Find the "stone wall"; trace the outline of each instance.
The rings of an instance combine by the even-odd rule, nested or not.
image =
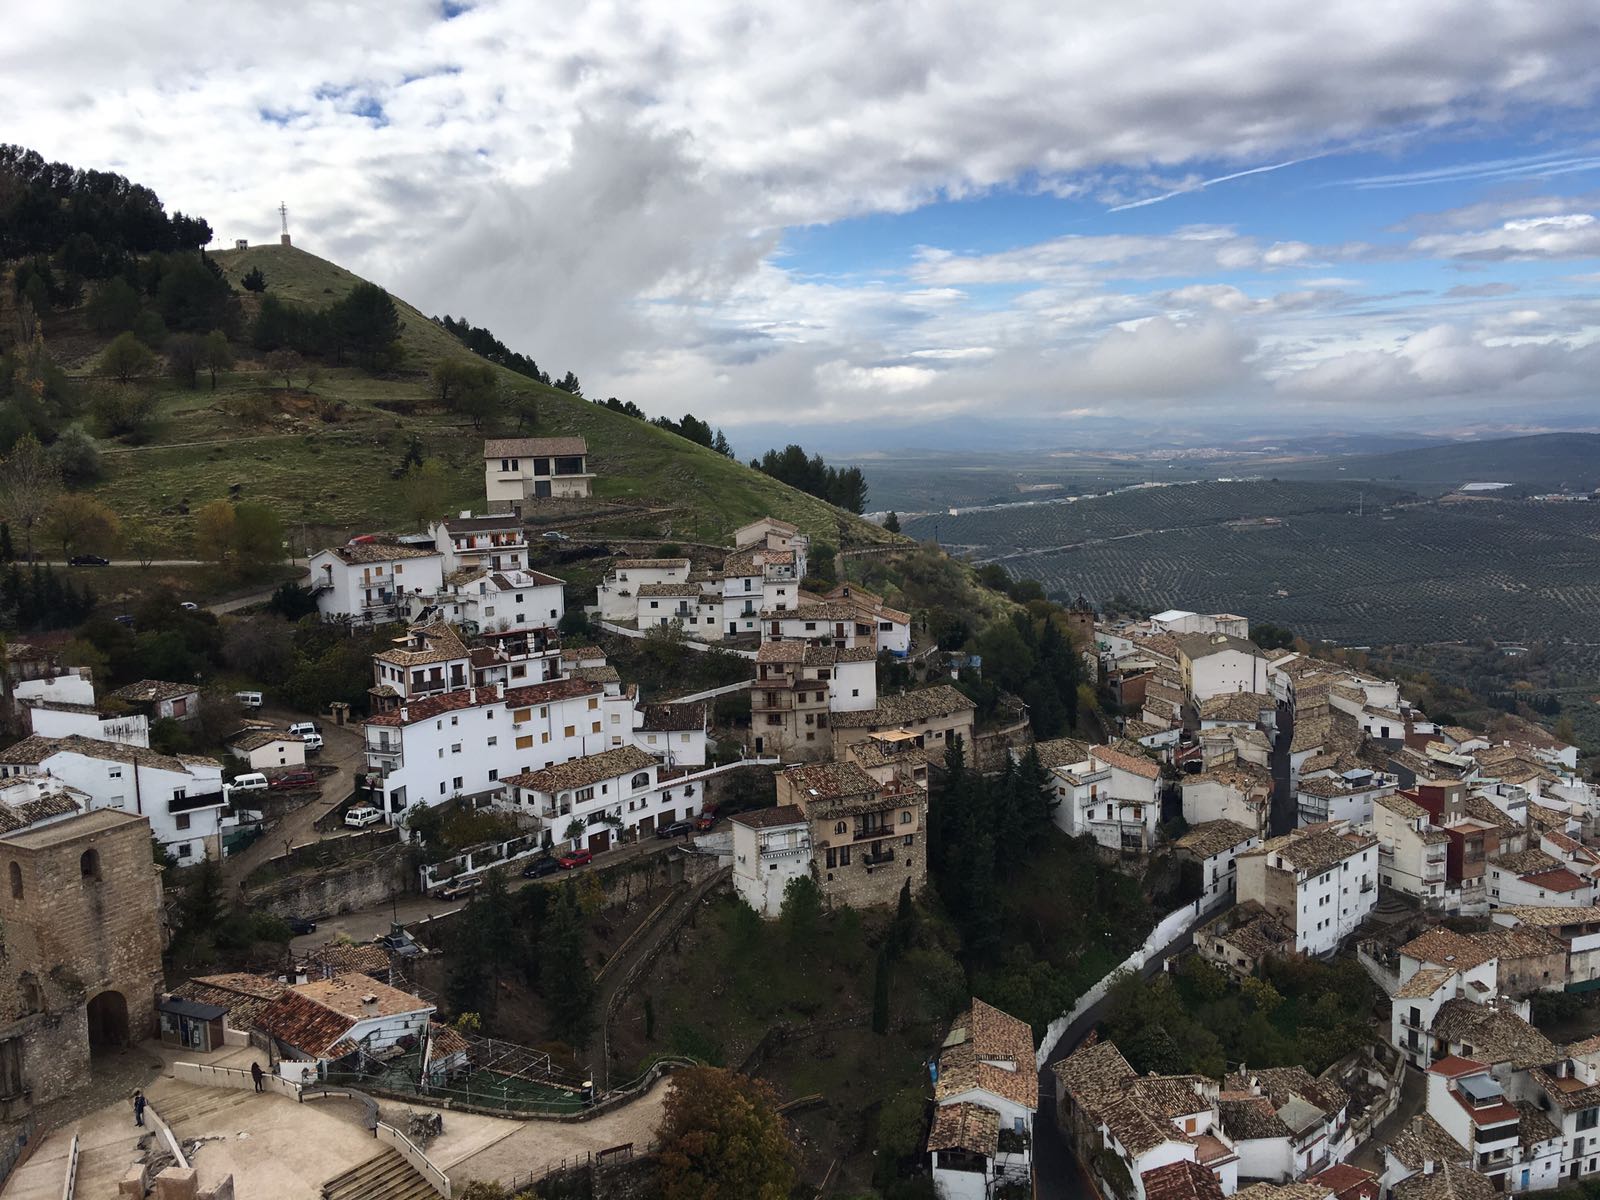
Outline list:
[[[328,866],[297,871],[246,889],[246,900],[251,906],[280,917],[299,916],[321,918],[378,906],[407,891],[412,878],[405,847],[388,845],[354,861],[344,861]]]
[[[159,876],[152,857],[149,825],[144,819],[112,810],[102,810],[0,839],[0,928],[5,944],[0,966],[0,1072],[10,1070],[6,1056],[20,1055],[21,1082],[35,1105],[45,1103],[86,1081],[91,1040],[123,1045],[155,1034],[155,999],[162,980]],[[6,1048],[7,1039],[17,1039],[17,1048]]]

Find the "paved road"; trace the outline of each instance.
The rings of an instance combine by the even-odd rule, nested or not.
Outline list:
[[[1051,1065],[1069,1055],[1106,1015],[1111,1001],[1103,998],[1069,1026],[1049,1051],[1046,1064],[1039,1072],[1040,1102],[1034,1125],[1036,1200],[1084,1200],[1096,1195],[1074,1154],[1070,1142],[1057,1126],[1055,1106],[1055,1077]],[[1173,940],[1148,962],[1141,974],[1150,979],[1164,967],[1165,961],[1192,946],[1192,932],[1186,931]]]
[[[314,827],[315,823],[350,796],[353,790],[355,773],[365,767],[364,732],[359,725],[340,726],[318,719],[324,740],[324,750],[310,761],[336,766],[336,772],[322,780],[320,792],[301,806],[269,825],[261,837],[244,849],[226,858],[223,865],[224,880],[231,886],[239,885],[256,868],[268,860],[284,853],[287,847],[307,844],[322,839]],[[304,714],[264,708],[257,716],[281,725],[306,719]]]
[[[158,559],[152,560],[125,560],[111,560],[108,565],[116,567],[181,567],[206,566],[211,564],[201,560]],[[68,562],[41,560],[39,565],[55,567],[69,567]],[[88,571],[94,568],[75,568]]]

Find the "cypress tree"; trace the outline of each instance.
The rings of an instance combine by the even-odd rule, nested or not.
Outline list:
[[[877,958],[874,985],[872,1013],[872,1027],[874,1032],[881,1035],[887,1034],[889,1026],[889,1011],[891,959],[888,946],[884,945]]]

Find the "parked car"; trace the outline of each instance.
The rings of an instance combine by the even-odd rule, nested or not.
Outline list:
[[[571,869],[590,864],[593,860],[593,853],[587,849],[580,849],[565,853],[556,860],[560,869]]]
[[[571,538],[567,535],[559,531],[552,530],[547,531],[542,534],[543,539],[548,541],[563,542],[570,542]]]
[[[346,811],[344,818],[344,824],[349,827],[360,828],[382,821],[383,813],[377,808],[369,806],[358,806]]]
[[[191,612],[198,611],[200,606],[196,602],[188,601],[182,601],[179,606],[182,610]]]
[[[313,722],[299,722],[288,725],[288,734],[298,737],[305,743],[308,752],[317,752],[323,748],[323,739],[319,729]]]
[[[90,554],[75,555],[68,559],[68,565],[73,567],[88,566],[110,566],[110,560],[104,556]]]
[[[711,830],[718,819],[718,808],[714,805],[706,807],[694,821],[694,829],[701,831]]]
[[[314,772],[306,771],[293,771],[273,777],[269,782],[269,790],[284,790],[319,786],[318,776]]]
[[[131,614],[119,614],[113,618],[114,621],[128,628],[132,629],[135,625],[135,617]]]
[[[293,935],[299,936],[314,933],[317,928],[316,922],[305,917],[291,916],[285,920]]]
[[[263,694],[258,691],[239,691],[234,693],[235,700],[243,707],[251,709],[258,709],[262,707],[263,701]]]
[[[690,821],[676,821],[669,824],[658,827],[656,831],[656,837],[660,839],[670,839],[686,835],[692,832],[694,827]]]
[[[529,879],[540,878],[558,872],[562,867],[555,858],[549,855],[544,855],[533,859],[522,871],[522,876]]]
[[[233,790],[256,791],[269,789],[269,783],[265,775],[260,772],[250,772],[238,775],[233,779],[231,786]]]
[[[450,900],[468,897],[482,885],[482,877],[475,876],[448,883],[437,890],[434,894],[436,898]]]

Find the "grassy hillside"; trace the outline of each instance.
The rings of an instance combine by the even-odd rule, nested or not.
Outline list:
[[[469,355],[453,336],[397,297],[403,323],[404,367],[393,375],[376,378],[354,368],[321,368],[309,383],[301,374],[290,392],[245,345],[236,348],[240,361],[212,392],[203,377],[199,391],[161,382],[155,435],[140,447],[105,442],[106,477],[94,490],[132,526],[149,528],[172,553],[188,552],[192,544],[192,512],[208,501],[231,495],[270,503],[281,513],[297,546],[362,530],[401,530],[409,526],[392,477],[413,437],[448,468],[447,510],[483,508],[482,438],[518,434],[511,426],[481,429],[433,404],[427,371],[443,357]],[[640,513],[595,526],[606,533],[664,536],[689,541],[723,541],[736,526],[770,512],[831,543],[866,544],[890,539],[881,529],[673,434],[507,371],[500,371],[506,391],[538,397],[537,426],[521,432],[537,436],[582,435],[589,443],[598,499],[639,507]],[[343,268],[297,248],[268,245],[213,256],[235,284],[254,266],[267,276],[269,295],[320,307],[338,299],[361,280]],[[87,372],[105,341],[90,334],[80,312],[55,316],[46,327],[51,346],[75,372]],[[241,291],[248,321],[259,299]]]

